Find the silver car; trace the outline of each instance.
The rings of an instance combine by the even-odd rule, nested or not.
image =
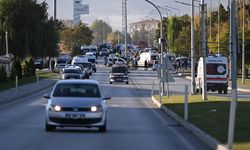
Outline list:
[[[46,120],[45,127],[46,131],[52,131],[58,127],[95,127],[99,128],[99,132],[106,132],[106,123],[107,117],[106,119],[107,113],[106,100],[112,99],[108,96],[103,97],[100,88],[98,81],[92,80],[77,80],[71,79],[69,80],[61,80],[56,83],[50,95],[46,94],[43,96],[49,100],[46,106]]]

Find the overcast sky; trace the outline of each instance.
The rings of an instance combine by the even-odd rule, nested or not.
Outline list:
[[[91,25],[95,19],[101,19],[105,21],[111,25],[115,30],[121,30],[122,26],[122,0],[83,0],[83,4],[89,4],[90,9],[90,13],[87,15],[82,15],[80,20]],[[153,6],[148,3],[144,0],[127,0],[128,14],[128,23],[139,21],[146,18],[146,16],[154,17],[155,19],[159,19],[157,14],[148,14],[152,9],[154,10]],[[72,20],[73,16],[73,0],[57,0],[57,19],[68,19]],[[174,2],[176,0],[150,0],[157,5],[164,6],[174,7],[170,9],[172,15],[182,15],[190,12],[190,7]],[[48,11],[50,15],[53,15],[53,0],[45,0],[49,5],[49,9]],[[210,1],[214,2],[214,8],[217,3],[215,0],[208,0],[208,6],[210,6]],[[183,2],[190,3],[190,0],[177,0]],[[221,2],[225,3],[229,0],[220,0]],[[40,2],[44,0],[36,0]],[[196,2],[196,6],[200,3]]]

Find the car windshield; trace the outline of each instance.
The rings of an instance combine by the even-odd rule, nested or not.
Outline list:
[[[88,61],[92,63],[95,63],[96,62],[95,59],[93,59],[89,58]]]
[[[63,64],[67,62],[67,60],[65,59],[58,59],[57,62],[59,64]]]
[[[53,96],[56,97],[101,97],[100,91],[98,85],[94,84],[89,84],[71,83],[60,83],[62,84],[57,84],[53,93]]]
[[[125,67],[113,67],[112,69],[112,73],[126,73],[127,72],[127,68]]]

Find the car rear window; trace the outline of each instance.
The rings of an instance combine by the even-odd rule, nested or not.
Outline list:
[[[79,70],[73,69],[66,69],[65,68],[64,73],[78,73],[76,74],[80,73]]]
[[[53,93],[53,96],[56,97],[101,97],[100,91],[98,85],[94,84],[87,84],[69,83],[60,83],[62,84],[57,84]]]
[[[226,69],[226,64],[207,64],[206,66],[207,74],[210,75],[225,75],[227,70]]]
[[[127,72],[127,68],[125,67],[112,67],[112,73],[126,73]]]

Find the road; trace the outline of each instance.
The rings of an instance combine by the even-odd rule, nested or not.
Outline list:
[[[70,149],[79,150],[107,150],[111,149],[116,150],[162,150],[160,149],[178,150],[182,149],[189,150],[206,150],[210,148],[185,129],[165,114],[159,109],[154,106],[150,100],[150,84],[147,85],[148,88],[138,89],[144,84],[138,84],[136,87],[132,82],[128,85],[124,84],[109,84],[107,68],[98,68],[98,72],[93,74],[92,79],[98,80],[101,84],[103,92],[112,96],[112,100],[108,101],[108,110],[107,133],[99,133],[96,129],[74,128],[59,128],[53,132],[48,133],[44,131],[45,115],[45,106],[46,100],[42,98],[42,95],[50,91],[50,89],[45,90],[25,98],[18,102],[7,105],[0,106],[0,141],[1,149],[6,150],[72,150]],[[132,81],[136,82],[146,83],[147,78],[154,78],[154,73],[149,71],[148,75],[146,71],[132,71],[131,74]]]

